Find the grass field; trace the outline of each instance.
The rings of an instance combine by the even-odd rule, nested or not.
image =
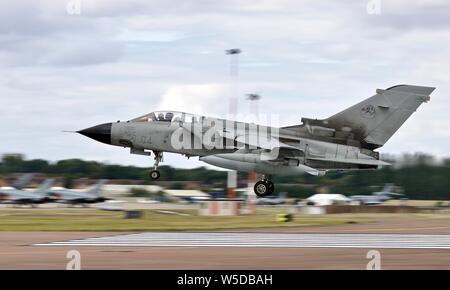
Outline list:
[[[44,210],[23,209],[19,210],[11,210],[0,212],[0,231],[142,231],[155,230],[162,231],[169,230],[173,231],[194,230],[204,230],[225,229],[285,227],[328,225],[335,225],[359,222],[349,217],[337,218],[312,217],[296,218],[291,222],[284,223],[275,221],[276,211],[262,211],[255,215],[246,215],[226,217],[211,217],[197,216],[194,211],[184,210],[177,211],[179,212],[192,214],[189,216],[181,216],[168,214],[164,214],[149,210],[144,211],[144,216],[140,219],[124,219],[124,212],[109,212],[97,210]]]
[[[313,216],[295,215],[294,221],[285,223],[276,221],[275,215],[280,211],[276,209],[260,209],[256,215],[246,215],[226,217],[210,217],[198,216],[194,210],[178,210],[177,212],[191,214],[187,216],[165,214],[150,210],[145,210],[142,219],[124,219],[124,212],[113,212],[90,209],[86,210],[69,209],[65,210],[20,209],[14,210],[0,211],[0,231],[151,231],[213,230],[228,229],[296,227],[311,226],[322,226],[339,225],[353,223],[366,223],[382,218],[392,219],[399,218],[445,218],[450,220],[449,215],[399,214],[340,214]]]

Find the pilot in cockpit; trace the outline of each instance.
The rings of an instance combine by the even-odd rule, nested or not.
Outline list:
[[[166,112],[166,116],[165,120],[169,122],[171,122],[174,116],[175,115],[171,112],[168,112],[167,114]]]

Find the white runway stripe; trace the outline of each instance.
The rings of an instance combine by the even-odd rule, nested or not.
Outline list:
[[[325,248],[383,248],[450,249],[450,235],[421,235],[387,234],[289,234],[261,233],[184,233],[162,232],[147,232],[149,233],[130,234],[74,240],[36,244],[40,246],[97,246],[146,247],[284,247]]]

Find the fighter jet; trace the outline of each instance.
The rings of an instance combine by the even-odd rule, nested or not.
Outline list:
[[[287,193],[285,192],[280,192],[277,197],[267,197],[259,198],[256,200],[256,204],[259,205],[279,205],[287,203]]]
[[[46,194],[48,190],[51,186],[54,180],[51,179],[46,179],[35,191],[27,191],[13,188],[9,189],[0,189],[0,202],[2,203],[9,204],[32,205],[32,206],[48,202],[51,202],[51,200]]]
[[[391,199],[396,196],[402,196],[403,194],[393,192],[394,190],[394,185],[392,184],[385,184],[384,189],[383,187],[382,191],[377,192],[373,192],[372,195],[354,195],[349,197],[355,202],[362,205],[377,205]]]
[[[101,142],[111,145],[129,148],[131,154],[151,155],[153,151],[155,163],[150,175],[152,179],[158,179],[160,175],[158,168],[164,152],[184,154],[188,157],[197,156],[203,162],[220,167],[240,171],[261,173],[263,178],[254,185],[254,192],[259,197],[270,195],[274,190],[274,185],[271,179],[273,175],[291,175],[307,173],[314,175],[321,175],[331,170],[362,170],[373,169],[389,164],[381,160],[376,149],[381,148],[421,104],[430,100],[430,95],[436,88],[410,85],[398,85],[385,89],[378,89],[374,95],[326,119],[316,119],[302,118],[302,124],[280,128],[230,120],[195,115],[183,112],[167,111],[156,111],[128,121],[102,124],[76,132]]]
[[[100,196],[99,194],[103,185],[106,183],[106,180],[101,180],[90,188],[84,191],[77,191],[64,188],[60,189],[49,189],[48,195],[54,200],[59,203],[64,203],[73,205],[78,204],[82,205],[103,202],[107,200],[106,198]]]

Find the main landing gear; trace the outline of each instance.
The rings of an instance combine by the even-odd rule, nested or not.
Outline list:
[[[274,183],[264,176],[262,180],[258,181],[254,186],[254,191],[258,198],[259,197],[264,197],[270,195],[274,192]]]
[[[163,157],[163,153],[158,151],[154,151],[155,158],[155,162],[153,170],[150,171],[150,175],[151,179],[155,180],[159,179],[160,175],[160,172],[157,170],[160,162],[161,162]]]

